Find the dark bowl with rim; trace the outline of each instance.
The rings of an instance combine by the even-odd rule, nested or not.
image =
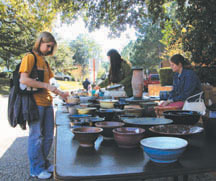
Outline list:
[[[174,110],[170,111],[164,111],[163,114],[165,118],[173,120],[173,124],[179,124],[192,125],[196,124],[199,120],[201,116],[202,115],[195,111],[179,110]]]

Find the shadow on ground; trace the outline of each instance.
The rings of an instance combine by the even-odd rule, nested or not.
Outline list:
[[[12,144],[3,155],[0,159],[0,180],[3,181],[34,181],[39,179],[30,178],[29,173],[29,165],[27,153],[27,143],[28,137],[26,136],[24,137],[20,137],[15,139],[15,140]],[[49,160],[53,161],[53,147],[49,155]],[[50,179],[48,180],[52,180],[54,179]]]

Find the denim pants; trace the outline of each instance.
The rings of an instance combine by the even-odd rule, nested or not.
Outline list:
[[[48,162],[47,157],[51,148],[53,140],[54,128],[54,116],[53,107],[51,106],[46,106],[48,107],[42,106],[38,106],[39,114],[39,120],[34,122],[30,122],[29,125],[28,149],[28,155],[30,163],[30,174],[33,175],[37,175],[49,167],[50,165],[49,160]]]

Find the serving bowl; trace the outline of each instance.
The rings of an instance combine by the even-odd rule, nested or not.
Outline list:
[[[74,128],[73,127],[72,132],[75,136],[76,138],[76,140],[78,140],[80,146],[85,147],[93,147],[94,145],[94,143],[100,134],[103,130],[102,128],[94,127],[81,127],[79,128]]]
[[[188,143],[185,139],[174,137],[148,137],[150,138],[145,138],[140,141],[140,143],[144,151],[150,158],[153,162],[160,163],[171,163],[176,162],[185,150],[188,144]]]
[[[194,111],[180,110],[177,110],[173,111],[167,111],[163,112],[164,117],[169,119],[173,120],[173,123],[176,124],[182,124],[191,125],[196,124],[199,120],[201,116],[198,112]]]
[[[75,96],[68,96],[66,100],[67,103],[74,104],[78,104],[80,101],[79,97]]]
[[[105,120],[110,121],[117,115],[122,115],[120,114],[124,113],[124,110],[120,109],[100,109],[96,111],[100,118],[101,117],[105,118]]]
[[[88,107],[84,108],[77,108],[78,115],[79,114],[94,114],[96,110],[96,108],[92,107]]]
[[[183,137],[188,137],[203,132],[204,129],[202,127],[190,125],[170,124],[172,125],[161,125],[150,127],[149,130],[154,133],[160,135],[172,136]]]
[[[117,128],[113,129],[114,140],[116,141],[119,147],[124,148],[133,148],[138,146],[140,141],[144,136],[145,129],[133,127],[120,127],[122,128]]]
[[[99,122],[95,123],[95,126],[98,127],[103,128],[103,132],[100,134],[102,134],[104,139],[106,140],[110,140],[113,139],[113,134],[112,130],[115,128],[123,127],[125,124],[121,122],[109,121],[105,121],[103,122]]]
[[[115,103],[119,102],[117,101],[119,100],[107,99],[103,99],[105,100],[101,100],[99,101],[101,109],[102,108],[106,108],[111,109],[109,108],[114,108]]]

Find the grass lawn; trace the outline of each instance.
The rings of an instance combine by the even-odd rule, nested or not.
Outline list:
[[[70,81],[61,81],[59,80],[57,81],[60,87],[59,88],[64,91],[68,91],[82,88],[82,84],[80,82]],[[0,95],[8,95],[9,93],[9,78],[0,78]]]

